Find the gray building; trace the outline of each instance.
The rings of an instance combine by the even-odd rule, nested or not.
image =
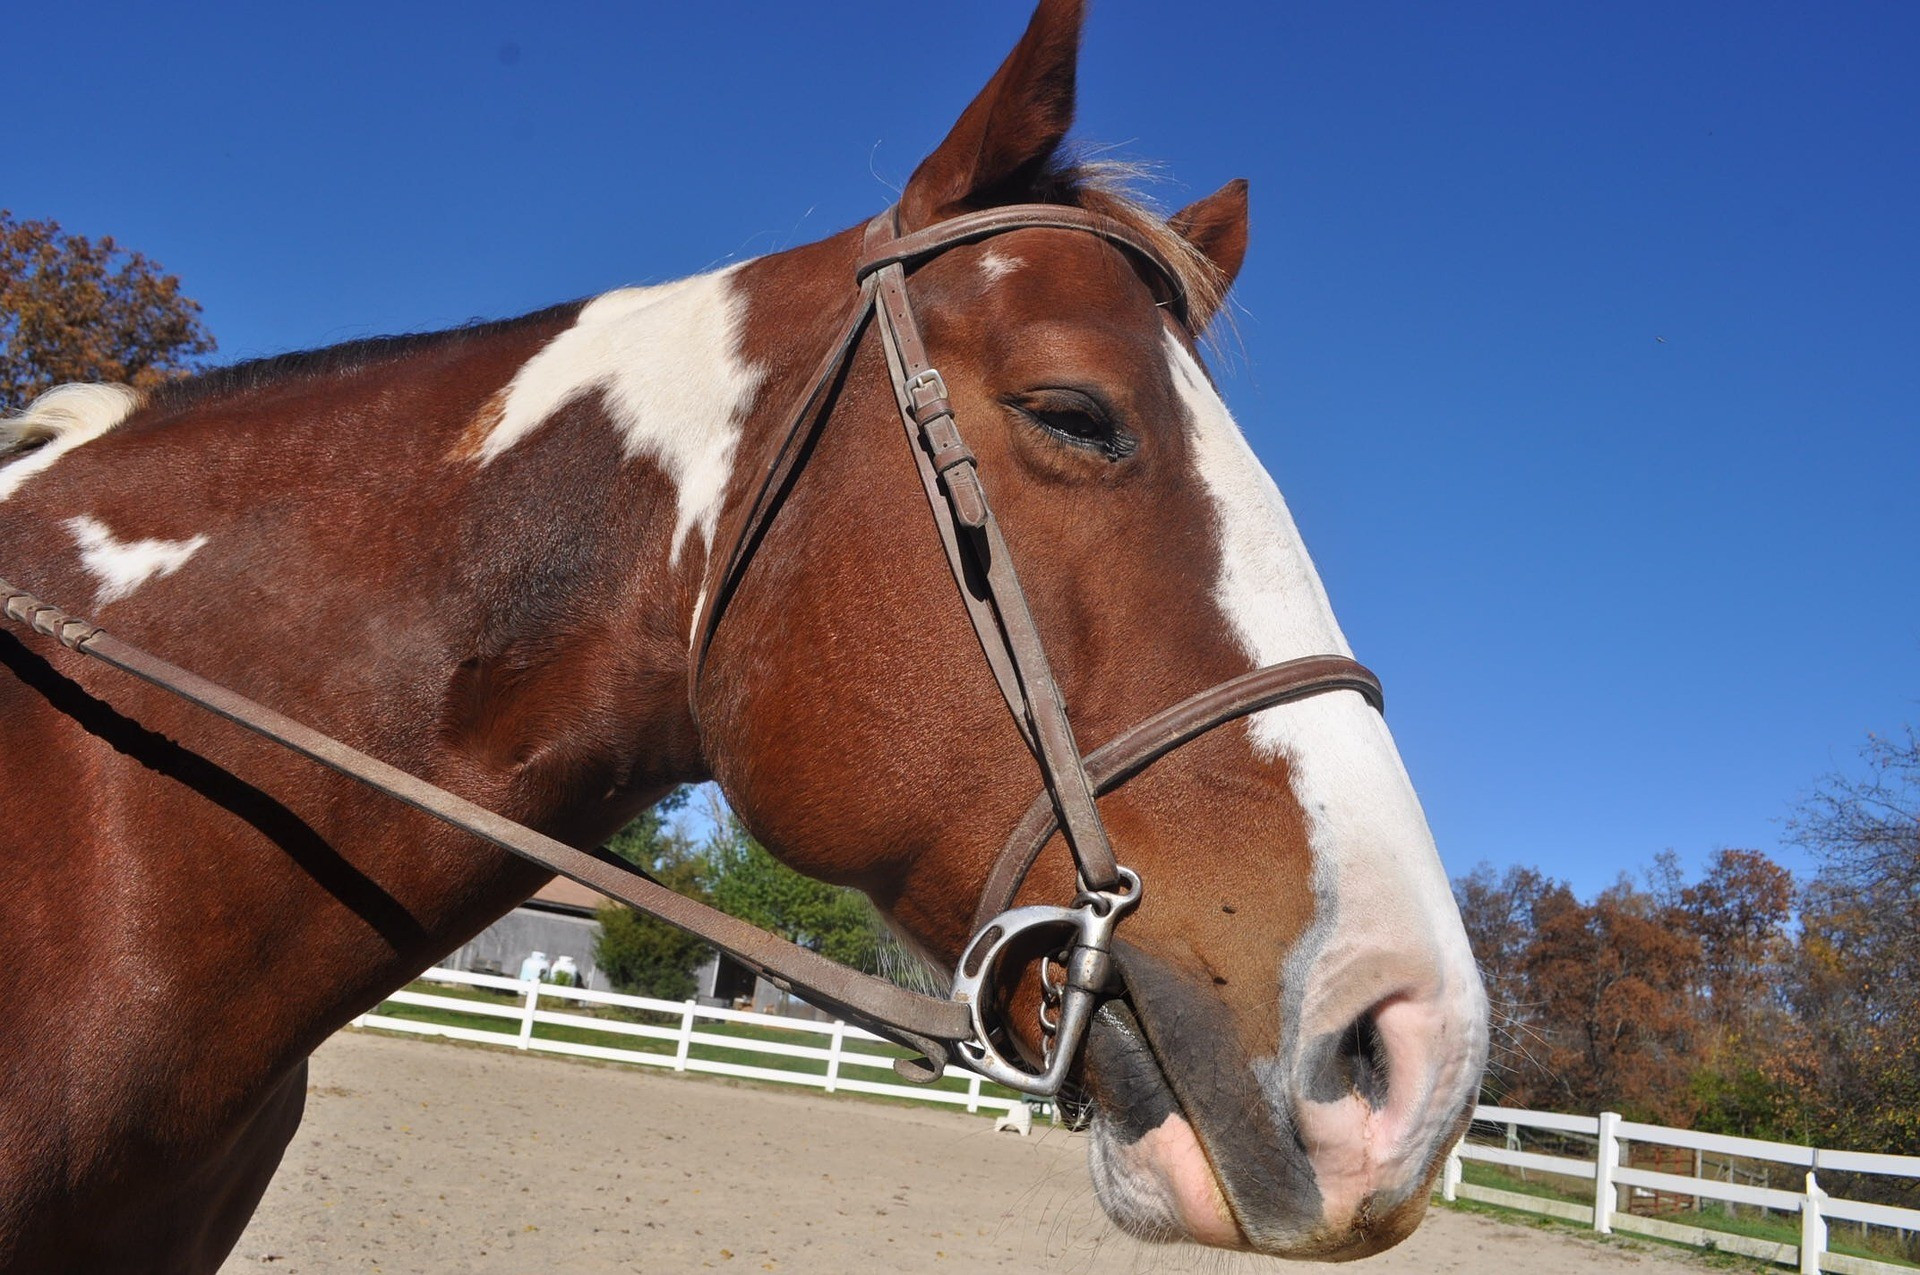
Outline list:
[[[540,952],[550,964],[560,956],[569,957],[580,972],[583,986],[596,991],[616,991],[598,967],[595,948],[600,928],[594,911],[609,900],[598,892],[563,877],[556,877],[525,902],[449,956],[442,964],[463,971],[518,977],[523,962],[534,952]],[[695,973],[698,1000],[705,1005],[742,1008],[801,1017],[825,1017],[793,996],[782,992],[724,954],[716,952]]]
[[[550,964],[559,956],[569,956],[580,972],[582,985],[592,990],[615,991],[598,968],[595,949],[599,928],[594,909],[605,900],[601,894],[566,878],[556,877],[520,906],[490,926],[442,962],[448,967],[465,971],[518,977],[523,961],[535,951],[542,953]]]

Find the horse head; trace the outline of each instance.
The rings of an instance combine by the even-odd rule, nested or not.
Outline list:
[[[1430,832],[1384,721],[1362,695],[1347,689],[1264,710],[1175,750],[1098,801],[1118,856],[1145,884],[1115,943],[1126,992],[1098,1012],[1078,1077],[1092,1105],[1092,1170],[1104,1207],[1129,1232],[1296,1256],[1359,1257],[1396,1243],[1416,1226],[1446,1149],[1470,1109],[1486,1049],[1484,994]],[[1150,245],[1177,276],[1183,307],[1138,256],[1099,236],[1037,225],[950,247],[911,271],[913,306],[1012,553],[1080,741],[1096,746],[1173,702],[1264,665],[1349,650],[1285,504],[1217,394],[1197,344],[1241,265],[1248,241],[1247,187],[1236,182],[1163,220],[1061,150],[1073,113],[1080,4],[1045,0],[1018,46],[904,188],[895,217],[904,236],[1009,204],[1056,204],[1090,211]],[[1001,844],[1033,800],[1041,780],[968,620],[908,448],[883,349],[869,330],[835,374],[829,410],[729,599],[693,695],[700,753],[750,827],[798,869],[865,889],[900,933],[949,969],[973,934],[973,914]],[[864,235],[855,231],[728,271],[731,381],[743,408],[736,458],[712,479],[706,535],[751,501],[781,416],[806,390],[828,328],[854,306]],[[1001,1019],[1030,1058],[1043,1054],[1041,952],[1023,952],[995,985]],[[1056,837],[1026,876],[1017,900],[1066,904],[1078,891],[1073,861]],[[681,576],[694,632],[722,582],[719,556]]]

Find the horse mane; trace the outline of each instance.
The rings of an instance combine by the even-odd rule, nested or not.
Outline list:
[[[526,327],[548,323],[584,304],[571,300],[511,318],[491,320],[476,319],[447,329],[359,338],[334,345],[267,356],[207,370],[166,383],[152,391],[143,406],[170,413],[212,400],[278,386],[290,381],[313,381],[344,375],[423,353],[447,351]]]
[[[262,357],[181,376],[144,391],[118,383],[68,383],[46,390],[15,414],[0,417],[0,465],[82,433],[94,435],[115,427],[138,412],[172,413],[201,404],[296,381],[311,381],[343,375],[424,352],[450,350],[503,333],[545,323],[579,308],[581,301],[570,301],[504,320],[479,320],[435,331],[366,337],[332,345]]]
[[[336,345],[275,355],[209,370],[168,382],[152,391],[140,406],[157,411],[174,411],[233,394],[271,387],[292,379],[317,380],[425,352],[437,351],[551,321],[585,304],[573,300],[509,319],[480,320],[438,331],[362,338]],[[1215,313],[1227,284],[1216,267],[1134,190],[1148,173],[1144,166],[1107,160],[1064,159],[1040,175],[1028,199],[1076,207],[1110,219],[1152,244],[1178,273],[1198,313]]]
[[[584,303],[572,300],[508,319],[476,320],[447,329],[361,338],[337,344],[257,358],[172,379],[146,392],[114,384],[68,384],[49,389],[16,415],[0,419],[0,465],[78,431],[104,432],[138,411],[170,414],[208,402],[299,381],[322,380],[423,353],[448,350],[526,327],[549,323]],[[1227,283],[1216,267],[1136,192],[1147,170],[1136,164],[1081,158],[1062,158],[1038,175],[1023,199],[1075,207],[1111,220],[1151,243],[1178,274],[1199,314],[1217,313]]]

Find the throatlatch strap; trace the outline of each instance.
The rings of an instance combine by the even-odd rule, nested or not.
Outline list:
[[[698,721],[697,693],[711,643],[738,586],[780,506],[800,464],[827,421],[840,384],[874,307],[873,286],[862,284],[857,307],[821,360],[798,410],[794,414],[749,507],[727,541],[731,547],[722,572],[705,601],[698,637],[694,644],[688,684],[689,707]]]

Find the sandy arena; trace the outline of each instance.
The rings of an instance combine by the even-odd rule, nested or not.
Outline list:
[[[1331,1269],[1134,1242],[1108,1225],[1092,1197],[1081,1137],[1038,1126],[1030,1139],[993,1131],[985,1117],[565,1061],[430,1041],[345,1032],[314,1058],[305,1123],[225,1272],[312,1275],[323,1272],[454,1273],[765,1271],[818,1275],[879,1271],[1205,1272],[1226,1275]],[[1604,1243],[1440,1209],[1401,1247],[1349,1269],[1372,1273],[1700,1275],[1701,1265],[1684,1256],[1630,1243]]]

